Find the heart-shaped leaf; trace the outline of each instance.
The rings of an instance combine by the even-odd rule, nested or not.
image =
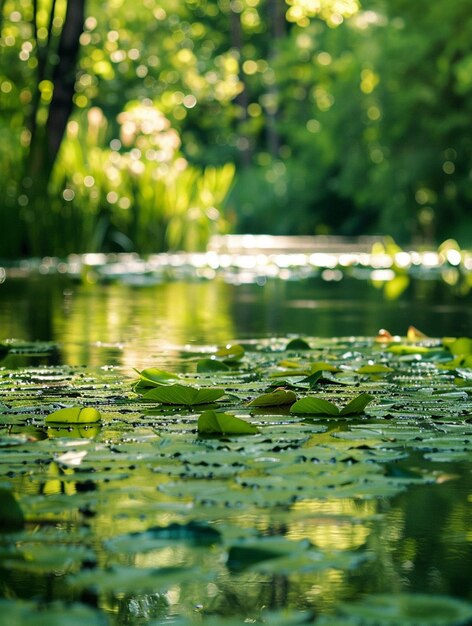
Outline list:
[[[95,423],[101,421],[101,414],[97,409],[88,407],[73,407],[61,409],[50,414],[45,419],[46,423],[70,423],[74,424],[83,423]]]
[[[347,404],[340,412],[340,415],[356,415],[362,413],[367,405],[373,400],[373,396],[365,393],[361,393]]]
[[[292,391],[288,391],[284,389],[278,389],[272,392],[263,394],[255,398],[247,404],[250,406],[280,406],[289,404],[293,404],[297,399],[296,394]]]
[[[290,410],[291,413],[299,414],[318,415],[339,415],[339,408],[333,403],[323,399],[311,396],[310,396],[297,401],[293,404]]]
[[[236,435],[254,434],[259,431],[255,426],[241,419],[226,413],[220,413],[210,410],[202,413],[199,418],[197,426],[199,434],[213,434]]]
[[[225,393],[224,389],[214,388],[202,388],[194,387],[178,384],[172,385],[161,385],[144,394],[143,398],[146,400],[159,402],[165,404],[185,405],[190,406],[211,403],[222,397]]]

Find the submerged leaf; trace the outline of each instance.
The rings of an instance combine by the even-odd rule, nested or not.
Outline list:
[[[89,407],[73,407],[61,409],[50,414],[45,419],[46,423],[69,423],[73,424],[84,423],[95,423],[101,421],[101,414],[97,409]]]
[[[210,410],[202,413],[198,420],[197,426],[199,434],[214,434],[235,435],[254,434],[259,431],[255,426],[241,419],[226,413],[220,413]]]
[[[167,526],[158,526],[152,527],[142,532],[134,532],[114,537],[107,542],[106,547],[113,552],[131,554],[148,552],[157,548],[164,546],[168,546],[170,542],[183,542],[197,546],[207,546],[212,545],[221,541],[221,533],[216,529],[207,523],[193,520],[185,524],[172,523]]]
[[[177,384],[172,385],[162,385],[144,394],[143,399],[158,402],[165,404],[184,405],[191,406],[201,404],[208,404],[214,402],[225,394],[224,389],[214,388],[200,388]]]

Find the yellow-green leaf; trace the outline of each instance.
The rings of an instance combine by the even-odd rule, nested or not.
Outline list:
[[[226,413],[220,413],[210,410],[202,413],[198,420],[197,426],[199,434],[214,434],[235,435],[254,434],[258,432],[257,427],[241,419]]]
[[[50,414],[45,419],[46,423],[69,423],[73,424],[94,423],[101,421],[101,414],[97,409],[88,407],[73,407],[61,409]]]
[[[339,408],[333,403],[323,399],[311,396],[308,396],[294,403],[289,412],[296,414],[319,415],[339,415]]]
[[[255,398],[247,404],[250,406],[278,406],[292,404],[297,401],[297,396],[293,391],[281,389],[278,389],[272,392],[263,394]]]

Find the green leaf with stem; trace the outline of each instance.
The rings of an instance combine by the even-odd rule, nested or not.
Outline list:
[[[203,412],[200,416],[197,423],[198,433],[212,435],[216,434],[229,435],[248,435],[258,433],[257,427],[241,419],[226,413],[221,413],[211,410]]]

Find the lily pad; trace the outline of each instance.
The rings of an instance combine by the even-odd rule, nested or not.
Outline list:
[[[313,396],[308,396],[296,402],[291,407],[290,412],[295,414],[318,415],[344,416],[361,414],[373,398],[371,395],[363,393],[352,400],[341,410],[332,402]]]
[[[319,415],[330,415],[335,416],[339,415],[339,408],[333,403],[324,399],[311,396],[299,400],[292,405],[290,412],[296,414]]]
[[[356,415],[361,414],[369,403],[373,400],[373,396],[369,394],[365,393],[361,393],[351,401],[340,411],[340,415],[344,416],[347,415]]]
[[[250,406],[261,407],[268,406],[280,406],[289,404],[293,404],[297,399],[296,395],[293,391],[282,389],[278,389],[273,392],[263,394],[255,398],[247,404]]]
[[[172,385],[162,385],[144,394],[144,400],[159,402],[163,404],[184,405],[190,406],[202,404],[209,404],[214,402],[225,395],[225,390],[217,388],[202,388],[189,386],[178,384]]]
[[[362,626],[412,626],[466,626],[472,619],[472,604],[452,597],[420,594],[382,594],[368,597],[358,602],[341,605],[341,614],[349,620],[346,624],[362,624]]]
[[[139,375],[139,379],[135,384],[133,388],[135,392],[139,393],[144,392],[150,388],[171,383],[180,378],[177,374],[156,368],[148,368],[141,371],[136,370]]]
[[[222,360],[227,363],[233,363],[241,360],[245,353],[244,347],[239,344],[228,344],[223,347],[219,348],[215,354],[215,357]]]
[[[236,435],[254,434],[258,432],[257,427],[241,419],[226,413],[219,413],[211,410],[203,412],[199,417],[197,426],[199,434],[213,434]]]
[[[48,424],[52,423],[54,424],[65,423],[72,424],[95,423],[101,421],[101,414],[97,409],[89,407],[72,407],[58,410],[46,416],[45,421]]]
[[[231,367],[226,363],[215,358],[208,358],[204,359],[200,359],[197,363],[197,372],[200,373],[223,372],[231,371]]]
[[[303,350],[311,350],[310,346],[307,341],[301,338],[295,338],[288,342],[288,343],[285,348],[286,351]]]
[[[0,599],[0,614],[4,623],[19,626],[23,625],[34,626],[85,626],[106,626],[108,621],[101,612],[81,604],[77,603],[72,604],[56,602],[47,606],[39,606],[32,602],[27,602],[17,599],[15,601]]]

